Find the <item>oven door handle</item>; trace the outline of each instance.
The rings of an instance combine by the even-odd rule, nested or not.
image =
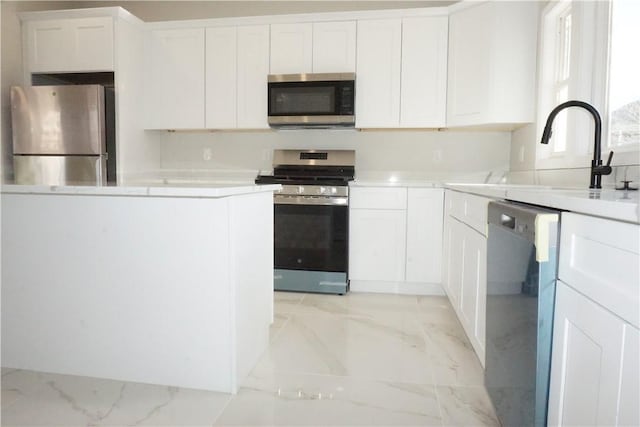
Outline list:
[[[316,205],[339,206],[348,206],[348,197],[338,197],[316,196],[297,196],[274,194],[274,204],[301,205]]]

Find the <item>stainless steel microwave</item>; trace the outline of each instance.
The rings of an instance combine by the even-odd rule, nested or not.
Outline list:
[[[268,76],[268,122],[271,127],[280,128],[302,128],[355,127],[355,73],[312,73],[310,74],[273,74]]]

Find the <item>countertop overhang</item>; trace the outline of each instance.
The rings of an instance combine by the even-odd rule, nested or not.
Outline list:
[[[443,188],[493,198],[537,205],[567,211],[634,223],[640,223],[639,192],[610,189],[594,189],[571,187],[536,185],[503,184],[465,183],[454,183],[440,182],[436,180],[406,179],[357,179],[350,183],[350,187],[400,187]]]
[[[259,185],[244,183],[170,183],[145,183],[114,186],[60,185],[16,185],[12,184],[2,185],[1,190],[3,194],[36,194],[61,195],[121,196],[140,197],[216,198],[226,197],[245,194],[251,194],[261,192],[271,192],[281,188],[280,184]]]
[[[479,184],[445,184],[444,187],[450,189],[488,197],[497,198],[542,206],[617,220],[635,223],[640,223],[640,212],[638,191],[626,191],[610,189],[590,189],[527,185]]]

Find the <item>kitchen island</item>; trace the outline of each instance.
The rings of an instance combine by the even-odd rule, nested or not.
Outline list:
[[[240,383],[267,347],[269,328],[273,314],[273,214],[272,193],[279,185],[161,186],[94,187],[84,186],[28,186],[6,185],[2,187],[2,363],[4,367],[132,381],[235,393]]]

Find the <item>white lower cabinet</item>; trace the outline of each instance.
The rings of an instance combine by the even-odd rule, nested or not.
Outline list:
[[[406,236],[406,215],[404,210],[387,210],[355,209],[350,212],[350,247],[349,276],[350,280],[393,281],[404,281],[404,272]]]
[[[460,298],[462,286],[462,266],[464,250],[464,239],[463,234],[465,225],[450,217],[447,217],[445,226],[446,246],[446,271],[444,283],[445,290],[453,307],[459,307],[460,303]]]
[[[429,283],[441,283],[442,245],[443,192],[441,189],[408,188],[407,207],[406,270],[405,277],[406,282]]]
[[[485,359],[486,291],[487,280],[486,275],[487,244],[486,231],[486,210],[489,199],[482,197],[451,191],[447,191],[445,198],[444,245],[445,256],[443,280],[443,287],[475,351],[483,366]],[[484,217],[485,221],[478,221],[477,217]]]
[[[349,277],[352,291],[419,294],[441,294],[442,220],[443,190],[430,188],[351,187],[349,243]]]
[[[559,280],[557,288],[548,421],[549,425],[598,425],[602,426],[627,425],[640,425],[638,400],[639,369],[640,358],[639,345],[640,331]]]
[[[447,236],[447,263],[444,287],[451,303],[480,361],[484,366],[485,352],[486,296],[486,271],[487,241],[486,237],[470,227],[450,216],[445,232]]]
[[[561,219],[559,277],[556,298],[548,419],[548,425],[563,425],[640,426],[640,315],[639,311],[640,301],[640,225],[563,212]]]
[[[484,366],[485,342],[486,307],[486,287],[487,283],[486,276],[487,242],[487,238],[476,231],[465,226],[464,237],[464,248],[462,268],[462,284],[460,302],[460,309],[463,319],[463,324],[480,359]]]

